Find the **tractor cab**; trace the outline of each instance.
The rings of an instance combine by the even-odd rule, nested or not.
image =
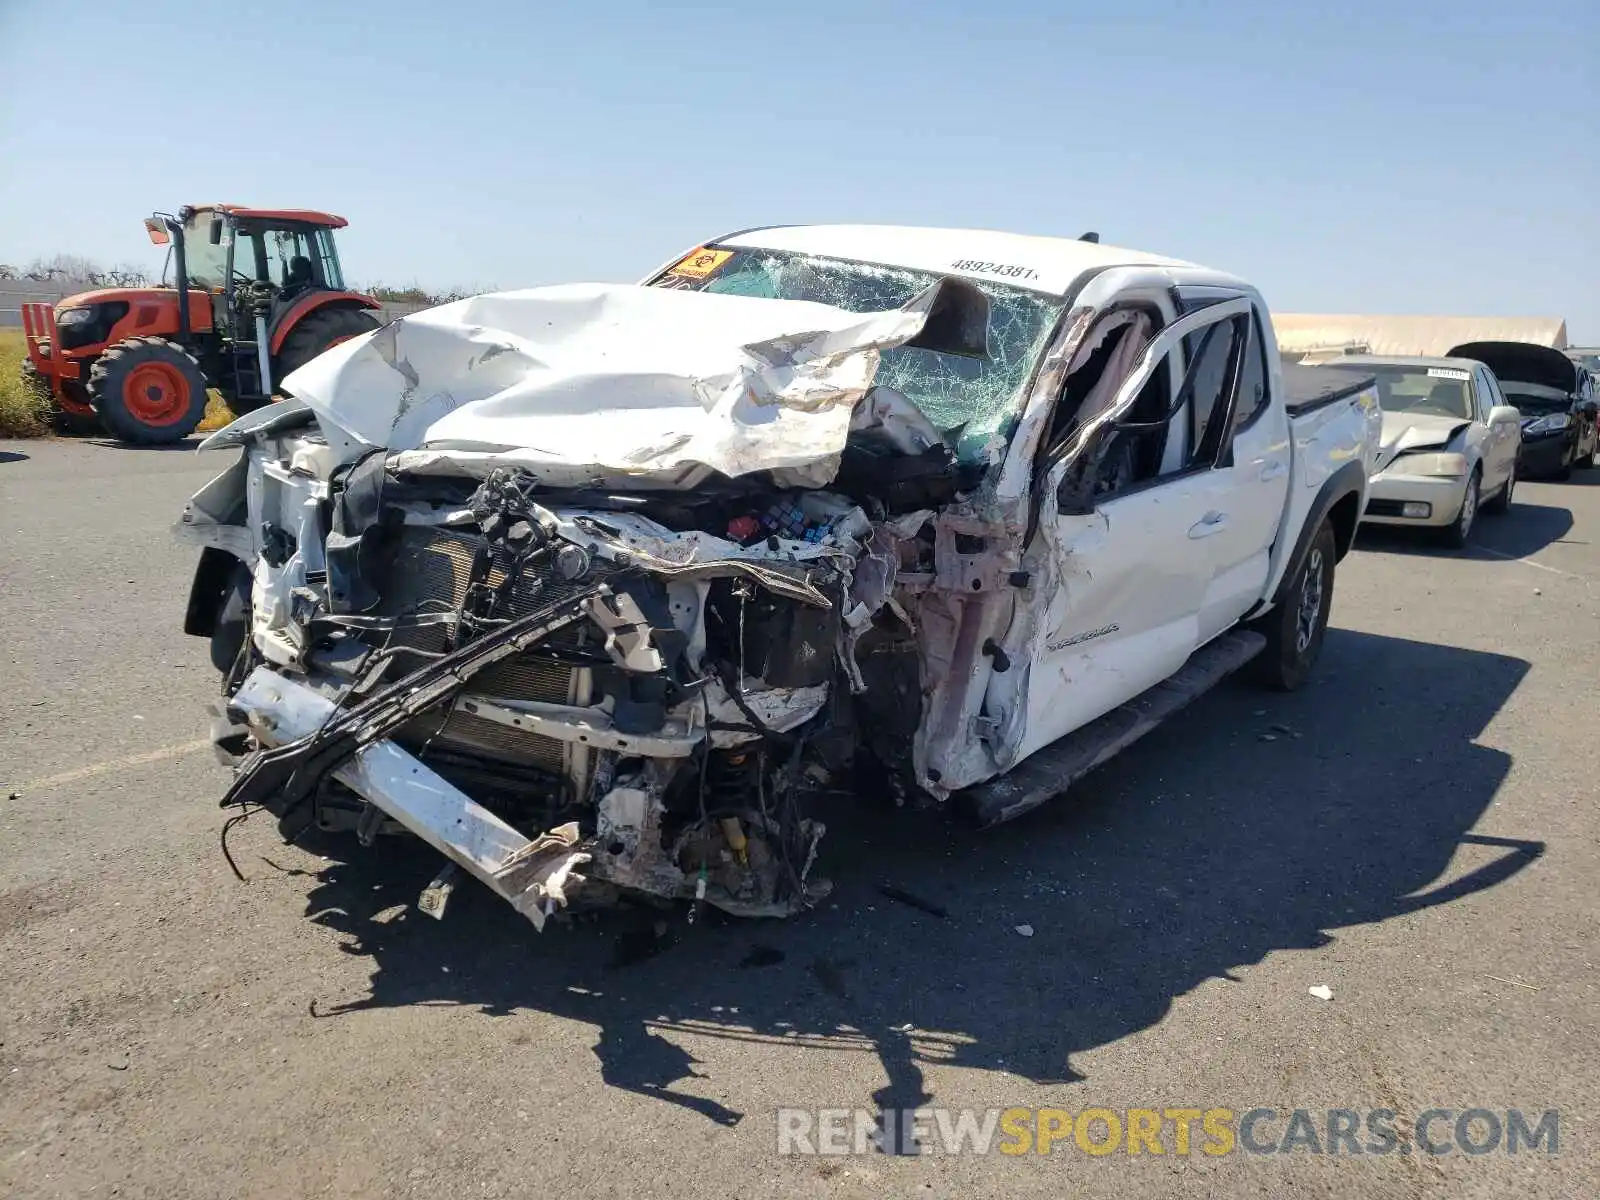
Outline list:
[[[314,210],[249,208],[229,205],[185,207],[173,218],[159,213],[145,222],[153,242],[172,246],[166,271],[178,292],[205,292],[211,312],[212,338],[207,373],[232,409],[245,412],[269,401],[278,379],[330,346],[377,325],[367,313],[377,303],[346,289],[333,232],[348,225],[342,217]],[[189,308],[180,300],[180,315]]]
[[[343,291],[345,286],[332,231],[347,224],[341,217],[313,211],[236,209],[219,206],[186,210],[183,226],[186,284],[226,300],[216,309],[217,324],[225,328],[236,324],[236,317],[249,310],[255,296],[270,296],[278,319],[296,300],[313,291]],[[171,242],[159,218],[152,217],[146,226],[156,225],[159,243]],[[253,336],[253,320],[245,320],[235,332],[241,336]]]

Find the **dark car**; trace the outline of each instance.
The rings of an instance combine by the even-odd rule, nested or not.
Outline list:
[[[1519,478],[1548,477],[1568,479],[1574,467],[1594,466],[1599,438],[1595,381],[1583,367],[1561,351],[1528,342],[1486,341],[1462,344],[1449,350],[1450,356],[1475,359],[1486,364],[1495,375],[1508,402],[1522,412],[1522,443],[1518,458]]]

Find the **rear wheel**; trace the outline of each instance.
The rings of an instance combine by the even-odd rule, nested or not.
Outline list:
[[[185,439],[202,421],[207,399],[207,382],[197,360],[179,345],[163,338],[131,338],[106,349],[90,372],[88,391],[96,412],[108,432],[125,441],[143,445],[168,444]]]
[[[303,317],[287,335],[278,354],[275,368],[276,378],[281,379],[333,346],[379,328],[381,322],[368,310],[341,306],[318,309]]]
[[[1295,691],[1305,683],[1317,661],[1325,637],[1332,600],[1337,544],[1331,524],[1323,521],[1279,604],[1252,627],[1267,637],[1267,647],[1250,663],[1249,672],[1262,684],[1278,691]]]

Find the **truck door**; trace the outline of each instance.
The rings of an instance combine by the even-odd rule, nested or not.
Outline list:
[[[1072,430],[1101,425],[1105,428],[1094,472],[1092,513],[1059,499],[1078,457],[1045,458],[1037,531],[1026,556],[1053,588],[1030,666],[1025,732],[1015,756],[1018,760],[1124,702],[1175,672],[1202,640],[1202,619],[1220,558],[1218,542],[1236,508],[1228,484],[1211,470],[1224,425],[1206,425],[1197,446],[1188,435],[1197,389],[1236,379],[1234,324],[1251,310],[1248,300],[1234,300],[1179,318],[1148,342],[1149,317],[1104,337],[1090,336],[1084,343],[1100,349],[1068,375],[1058,406],[1064,444],[1073,445]],[[1211,418],[1228,401],[1206,395],[1198,403]]]
[[[1198,621],[1198,644],[1204,644],[1228,629],[1261,600],[1270,571],[1271,553],[1284,513],[1289,484],[1292,449],[1288,421],[1282,404],[1272,404],[1261,310],[1252,302],[1250,308],[1187,338],[1193,382],[1184,430],[1187,467],[1205,478],[1200,526],[1190,534],[1201,541],[1210,573]],[[1179,289],[1180,311],[1197,311],[1245,297],[1241,293],[1208,287]]]

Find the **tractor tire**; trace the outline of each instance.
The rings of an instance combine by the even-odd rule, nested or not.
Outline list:
[[[176,343],[160,337],[135,337],[113,345],[101,355],[89,373],[88,390],[95,411],[108,433],[117,438],[138,445],[172,444],[188,437],[203,420],[207,399],[207,381],[196,358]]]
[[[379,328],[381,323],[370,311],[351,307],[323,307],[306,315],[287,335],[278,354],[274,369],[275,377],[280,380],[333,346]]]

